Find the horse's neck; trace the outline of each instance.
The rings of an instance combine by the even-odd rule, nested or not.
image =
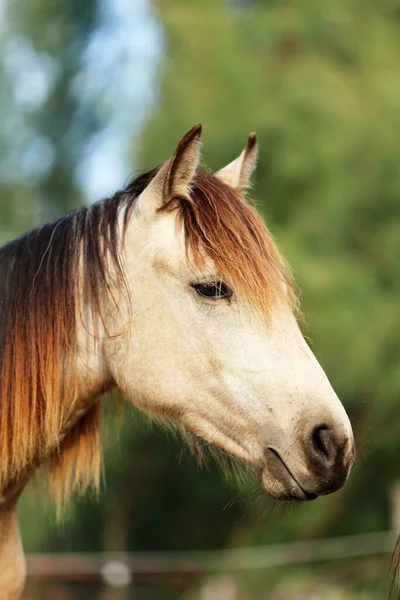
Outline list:
[[[107,378],[100,368],[98,371],[86,371],[86,376],[78,379],[77,389],[79,394],[73,398],[65,412],[65,417],[61,425],[57,442],[57,445],[60,446],[64,440],[84,416],[88,413],[95,403],[99,401],[102,396],[113,388],[115,384],[107,375]]]
[[[106,335],[101,322],[94,323],[91,315],[90,318],[78,318],[75,343],[71,351],[73,355],[69,362],[71,370],[70,376],[74,381],[74,388],[77,392],[66,400],[65,418],[60,433],[60,437],[65,437],[73,426],[79,421],[92,406],[95,401],[114,386],[114,382],[110,374],[104,351],[103,344]],[[81,315],[87,314],[85,307],[81,307]]]

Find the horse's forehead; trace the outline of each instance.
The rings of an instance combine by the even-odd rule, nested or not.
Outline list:
[[[152,257],[152,262],[157,271],[169,272],[175,274],[188,270],[195,273],[200,270],[202,273],[206,271],[212,274],[214,270],[214,264],[210,257],[200,251],[202,258],[201,270],[196,263],[190,249],[186,247],[184,228],[177,223],[176,213],[164,215],[152,224],[151,230],[147,239]]]
[[[151,224],[150,230],[146,232],[147,242],[154,253],[154,254],[166,256],[164,257],[173,259],[180,257],[184,251],[185,247],[184,238],[184,233],[182,227],[177,227],[176,218],[174,214],[168,213],[170,214],[163,214]]]
[[[176,220],[172,214],[163,214],[151,224],[148,230],[144,233],[145,237],[143,241],[148,249],[148,253],[151,258],[151,262],[156,271],[176,272],[177,268],[185,262],[185,246],[184,233],[181,228],[176,226]]]

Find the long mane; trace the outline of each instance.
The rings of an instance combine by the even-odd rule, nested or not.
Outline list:
[[[138,178],[125,189],[112,197],[34,230],[2,247],[0,253],[0,493],[5,493],[30,469],[45,461],[51,464],[52,481],[59,499],[66,499],[73,490],[84,491],[92,484],[98,488],[101,469],[101,402],[95,402],[64,438],[61,433],[69,415],[65,413],[79,395],[74,378],[72,359],[80,318],[79,305],[88,306],[93,313],[101,314],[103,305],[110,292],[110,267],[123,286],[124,278],[119,253],[124,233],[119,216],[123,210],[125,228],[132,216],[136,199],[157,173],[157,168]],[[209,173],[199,172],[194,180],[190,202],[184,199],[179,203],[178,222],[184,228],[188,254],[201,264],[204,251],[213,259],[219,272],[228,278],[233,287],[267,315],[282,295],[284,282],[292,289],[291,279],[280,254],[260,217],[236,192]]]

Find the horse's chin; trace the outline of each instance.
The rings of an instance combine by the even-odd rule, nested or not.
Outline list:
[[[318,497],[317,493],[307,491],[301,485],[277,452],[272,450],[269,457],[268,464],[264,469],[262,475],[262,484],[265,491],[272,499],[287,502],[301,502],[314,500]]]
[[[263,489],[271,499],[282,502],[302,502],[316,499],[320,495],[304,489],[277,452],[273,450],[268,452],[267,462],[263,466],[258,462],[254,462],[251,456],[237,456],[225,448],[215,443],[205,443],[202,437],[185,428],[182,432],[186,441],[201,465],[207,464],[209,458],[216,462],[225,474],[237,475],[239,483],[243,482],[249,475],[260,482]]]

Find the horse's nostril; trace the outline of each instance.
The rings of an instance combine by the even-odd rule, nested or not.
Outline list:
[[[352,436],[347,435],[347,432],[333,422],[332,425],[325,421],[305,431],[303,440],[304,456],[309,472],[310,476],[314,478],[314,487],[309,485],[306,489],[312,489],[320,494],[330,493],[343,485],[347,478],[354,459]]]
[[[312,452],[315,458],[320,461],[329,460],[334,460],[337,453],[334,434],[327,424],[323,424],[313,429],[311,437],[312,445]]]
[[[318,453],[320,453],[328,457],[329,452],[327,446],[327,432],[329,431],[329,427],[326,425],[320,425],[313,430],[312,435],[312,442],[314,450]]]

